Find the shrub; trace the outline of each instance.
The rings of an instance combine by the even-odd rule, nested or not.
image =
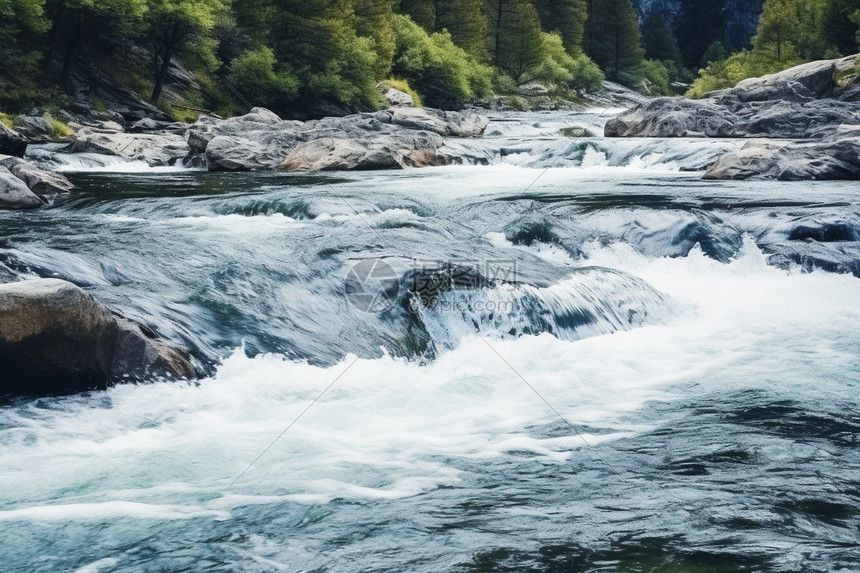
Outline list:
[[[454,44],[450,34],[446,32],[429,35],[407,16],[396,15],[392,20],[396,36],[396,47],[394,63],[392,69],[393,74],[406,79],[421,96],[422,102],[433,107],[448,108],[459,108],[467,101],[477,97],[482,97],[490,92],[492,87],[493,73],[491,69],[481,64],[463,50]]]
[[[262,47],[255,50],[246,50],[230,63],[229,79],[252,104],[274,109],[283,107],[285,103],[293,99],[297,95],[299,86],[297,78],[288,70],[279,66],[271,49],[267,47]]]
[[[688,97],[698,98],[709,92],[733,87],[742,80],[753,77],[758,77],[780,71],[794,66],[802,62],[795,59],[778,61],[761,52],[742,50],[721,61],[712,62],[699,72],[699,77],[693,82],[693,86],[687,93]]]
[[[584,54],[572,56],[565,50],[561,36],[556,33],[541,33],[542,44],[541,63],[527,71],[525,75],[528,81],[535,80],[542,82],[566,86],[580,92],[594,91],[600,87],[604,79],[603,72]]]
[[[659,60],[645,60],[642,65],[643,78],[646,85],[646,91],[651,95],[672,95],[672,90],[671,86],[672,80],[668,66]]]

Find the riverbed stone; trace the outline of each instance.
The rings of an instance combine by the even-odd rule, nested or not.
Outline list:
[[[25,183],[9,171],[6,167],[0,166],[0,208],[9,209],[27,209],[40,207],[47,203],[46,199],[41,198],[30,190]]]
[[[61,174],[40,169],[23,159],[9,156],[0,155],[0,166],[4,167],[13,175],[22,181],[30,191],[37,195],[44,196],[50,196],[68,192],[75,187],[66,177]]]
[[[4,369],[0,382],[0,394],[40,395],[100,388],[115,382],[151,380],[155,378],[189,378],[195,374],[188,356],[159,342],[136,323],[116,315],[74,284],[58,279],[34,279],[0,285],[0,361]]]

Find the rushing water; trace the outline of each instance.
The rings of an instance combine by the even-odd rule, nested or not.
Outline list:
[[[70,169],[79,190],[50,208],[26,213],[1,212],[0,279],[53,275],[74,281],[117,310],[149,324],[164,337],[191,349],[206,377],[197,383],[154,383],[66,397],[5,399],[0,408],[0,571],[49,571],[856,571],[860,566],[860,202],[855,185],[845,183],[703,182],[696,171],[735,141],[569,139],[558,134],[561,127],[600,125],[597,114],[498,117],[483,140],[451,142],[479,165],[379,173],[317,174],[213,174],[185,171],[135,173],[100,157],[43,156]],[[399,278],[378,312],[364,312],[343,294],[350,268],[367,260],[382,260]]]

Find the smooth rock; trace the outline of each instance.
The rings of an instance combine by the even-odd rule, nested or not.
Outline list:
[[[0,155],[0,166],[5,168],[24,183],[30,191],[37,195],[47,196],[70,192],[75,186],[65,177],[61,174],[37,168],[26,160],[9,156]]]
[[[3,365],[3,373],[0,377],[0,394],[15,394],[38,395],[102,388],[114,382],[151,380],[157,378],[188,378],[194,376],[194,369],[187,356],[154,340],[137,324],[117,316],[76,285],[57,279],[36,279],[0,285],[0,361]]]
[[[482,134],[489,121],[473,113],[447,112],[422,108],[395,108],[373,113],[354,114],[344,117],[330,117],[308,122],[284,121],[268,110],[256,108],[244,116],[221,120],[204,116],[188,129],[188,147],[191,151],[185,164],[203,157],[210,170],[237,171],[278,168],[291,170],[396,169],[405,167],[446,164],[449,160],[435,153],[443,143],[442,136],[457,137],[472,137]]]
[[[51,123],[43,117],[39,116],[34,117],[30,116],[17,116],[12,124],[17,132],[27,138],[30,143],[41,143],[53,141],[53,127]]]
[[[860,138],[845,138],[843,139],[806,142],[752,141],[739,150],[727,153],[703,175],[707,179],[767,179],[790,180],[860,180]]]
[[[127,133],[105,132],[90,128],[84,128],[75,134],[75,140],[63,151],[75,153],[97,153],[122,157],[133,160],[145,161],[149,166],[164,166],[173,165],[181,161],[189,152],[188,144],[183,136],[175,134],[153,134],[145,133],[135,134]]]
[[[40,207],[48,202],[31,191],[26,184],[14,175],[5,167],[0,166],[0,208],[11,209],[27,209]]]

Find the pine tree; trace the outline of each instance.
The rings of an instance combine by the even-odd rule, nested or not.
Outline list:
[[[476,57],[485,58],[487,54],[487,16],[485,11],[484,0],[401,0],[400,7],[401,13],[409,15],[411,19],[429,33],[439,33],[446,31],[450,33],[454,43]]]
[[[685,65],[690,68],[696,68],[705,52],[714,42],[725,42],[726,20],[723,10],[725,0],[681,0],[681,13],[677,30],[677,37],[679,46]]]
[[[757,33],[753,41],[754,49],[760,53],[772,53],[777,64],[797,57],[797,47],[801,29],[799,17],[797,0],[767,0],[764,6]]]
[[[641,45],[641,35],[635,10],[630,0],[589,0],[589,15],[585,29],[585,52],[602,68],[608,80],[619,82],[632,87],[639,81],[644,57],[644,51]]]
[[[844,55],[855,54],[860,48],[860,40],[857,36],[857,26],[852,22],[851,15],[860,10],[860,0],[828,0],[823,14],[823,30],[826,44],[833,47]]]
[[[664,61],[670,61],[680,66],[684,65],[675,35],[664,16],[657,14],[648,19],[642,27],[642,33],[645,50],[645,56],[650,59]]]
[[[490,55],[492,64],[506,73],[517,82],[529,68],[540,64],[543,54],[543,44],[539,16],[533,3],[528,0],[488,0],[488,11],[490,22]]]
[[[586,0],[536,0],[536,5],[543,30],[547,32],[559,32],[562,37],[565,49],[571,54],[576,54],[581,51],[585,25],[588,15],[588,6]]]

